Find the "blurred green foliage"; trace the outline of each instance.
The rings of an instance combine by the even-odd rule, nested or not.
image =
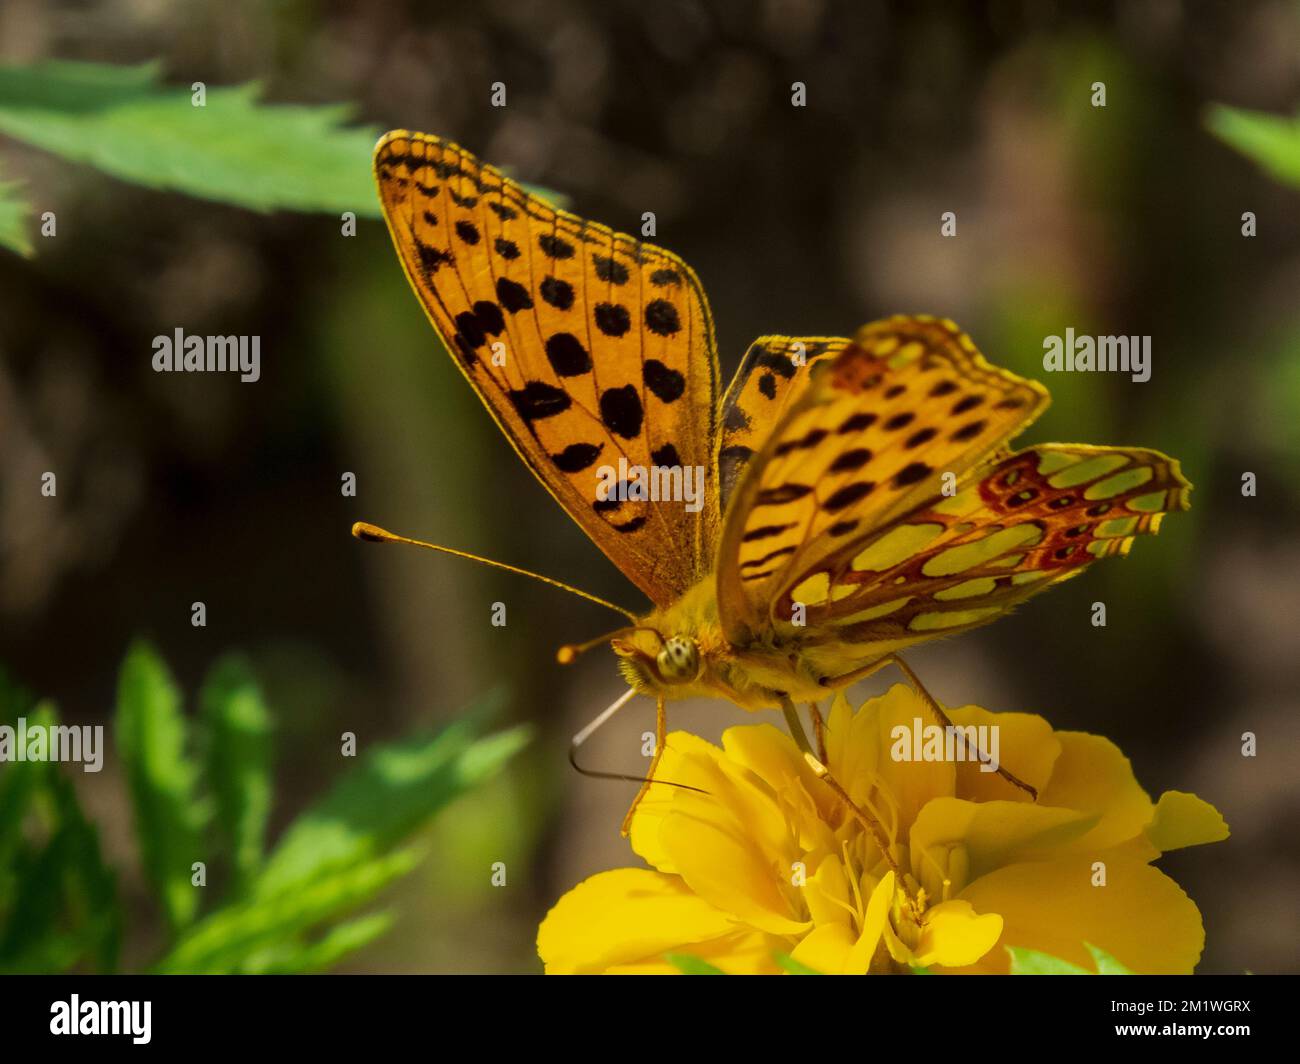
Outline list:
[[[368,160],[379,131],[372,128],[345,128],[350,109],[345,106],[284,106],[259,103],[259,85],[205,88],[201,107],[192,89],[161,85],[158,65],[118,66],[52,60],[35,66],[0,68],[0,131],[72,161],[86,163],[122,179],[151,188],[166,189],[258,210],[346,211],[377,218],[379,206],[370,183]]]
[[[1110,954],[1090,944],[1085,944],[1096,965],[1095,973],[1065,960],[1040,951],[1017,947],[1007,947],[1011,960],[1010,975],[1130,975],[1134,974]]]
[[[259,84],[208,88],[196,82],[189,88],[162,85],[157,62],[129,66],[53,60],[30,66],[0,67],[0,132],[75,162],[88,164],[125,181],[260,211],[351,212],[360,217],[380,218],[379,204],[372,185],[369,162],[379,129],[345,126],[353,110],[349,105],[290,106],[261,103]],[[23,225],[29,209],[10,186],[0,185],[0,245],[29,256],[33,247]]]
[[[31,212],[30,206],[19,194],[20,184],[15,182],[0,182],[0,247],[6,247],[25,257],[31,255],[33,248],[27,228],[27,220]]]
[[[320,972],[388,930],[394,914],[380,909],[353,915],[390,883],[417,867],[422,853],[415,836],[449,803],[490,779],[529,739],[524,727],[479,738],[482,722],[498,710],[500,697],[487,698],[440,734],[420,734],[370,751],[340,777],[333,790],[292,822],[268,855],[264,845],[271,803],[272,716],[247,665],[237,656],[224,657],[211,669],[198,695],[200,711],[192,720],[183,713],[181,693],[159,654],[142,641],[130,649],[121,669],[114,726],[115,747],[126,772],[141,864],[167,923],[167,949],[151,970],[176,973]],[[114,873],[103,859],[97,830],[84,814],[68,774],[49,761],[13,761],[0,770],[0,972],[115,971],[126,916]],[[35,700],[0,674],[0,721],[50,727],[59,720],[52,706]],[[220,900],[204,904],[210,889]]]
[[[1300,115],[1290,118],[1216,104],[1209,111],[1206,119],[1208,128],[1223,141],[1251,159],[1280,183],[1300,188]]]

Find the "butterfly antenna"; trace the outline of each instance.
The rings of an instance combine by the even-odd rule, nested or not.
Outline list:
[[[635,689],[629,689],[575,735],[572,740],[569,752],[569,761],[573,768],[580,774],[589,778],[606,779],[646,784],[654,783],[704,794],[709,793],[700,788],[670,781],[610,772],[591,770],[579,765],[576,758],[579,747],[584,743],[637,693]]]
[[[567,644],[560,647],[557,652],[557,661],[561,664],[567,665],[573,663],[579,655],[602,644],[622,636],[639,632],[647,632],[656,636],[662,641],[662,637],[656,629],[634,625],[619,628],[579,644]]]
[[[550,577],[505,563],[456,549],[398,535],[368,523],[358,522],[352,526],[352,535],[362,541],[380,543],[404,543],[474,561],[509,572],[527,577],[563,590],[588,601],[622,614],[635,623],[637,617],[631,611],[592,594]]]

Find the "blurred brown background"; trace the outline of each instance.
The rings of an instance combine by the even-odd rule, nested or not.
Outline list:
[[[1206,133],[1202,116],[1212,101],[1291,114],[1300,99],[1300,10],[1295,3],[962,4],[841,2],[489,3],[0,2],[0,61],[161,59],[170,83],[262,81],[272,102],[355,101],[361,122],[436,132],[571,198],[575,211],[628,231],[653,209],[662,242],[693,264],[711,296],[725,374],[758,333],[842,334],[889,312],[929,312],[957,319],[995,363],[1041,379],[1042,337],[1063,332],[1151,335],[1154,374],[1144,385],[1108,374],[1047,376],[1056,403],[1024,439],[1152,445],[1179,457],[1195,486],[1192,513],[1169,518],[1161,534],[986,629],[914,654],[916,668],[942,700],[1043,713],[1055,726],[1105,733],[1127,753],[1147,790],[1190,789],[1218,805],[1234,830],[1229,843],[1173,854],[1161,864],[1201,906],[1209,935],[1201,972],[1297,969],[1297,740],[1300,736],[1300,246],[1300,200]],[[104,721],[125,646],[136,633],[153,637],[190,691],[218,652],[238,646],[250,652],[278,715],[278,824],[334,779],[341,730],[372,742],[454,714],[482,691],[506,684],[514,718],[538,722],[541,739],[495,784],[456,805],[433,830],[434,858],[399,889],[400,928],[350,964],[360,970],[536,971],[535,926],[554,899],[588,873],[635,861],[616,831],[634,787],[576,777],[564,761],[567,738],[623,688],[607,652],[560,669],[553,648],[608,628],[609,615],[542,586],[446,558],[360,544],[347,534],[357,518],[533,568],[639,607],[638,595],[531,479],[434,339],[378,222],[348,241],[330,216],[259,215],[143,190],[0,140],[0,163],[60,214],[60,234],[31,263],[0,253],[0,660],[77,723]],[[152,373],[150,339],[174,329],[262,335],[262,379],[256,386]],[[76,779],[130,888],[133,858],[121,779],[111,757],[104,772]],[[587,748],[591,765],[637,772],[652,705],[639,699]],[[672,722],[712,737],[744,712],[715,704],[674,707]],[[45,468],[60,471],[57,506],[30,488]],[[358,474],[359,498],[340,497],[342,472]],[[1259,757],[1240,757],[1242,732],[1259,735]],[[488,885],[494,860],[507,862],[509,886]],[[940,237],[941,212],[956,211],[958,236]],[[208,605],[207,628],[189,626],[194,599]],[[492,602],[507,603],[508,627],[489,625]],[[1259,236],[1240,236],[1244,210],[1258,214]],[[1242,472],[1258,474],[1258,497],[1241,497]],[[1107,603],[1108,627],[1090,626],[1092,602]],[[1107,83],[1106,109],[1089,105],[1093,81]],[[791,107],[791,82],[807,83],[807,107]],[[508,107],[488,106],[496,81],[507,84]],[[152,944],[139,934],[126,958],[146,956]]]

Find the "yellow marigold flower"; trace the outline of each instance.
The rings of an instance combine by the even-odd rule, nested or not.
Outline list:
[[[898,972],[921,966],[940,972],[1007,972],[1010,946],[1033,948],[1091,968],[1086,943],[1099,947],[1139,973],[1190,973],[1202,953],[1204,932],[1199,911],[1178,885],[1150,863],[1168,850],[1227,838],[1228,828],[1215,808],[1190,793],[1166,792],[1154,803],[1136,782],[1128,759],[1108,739],[1079,732],[1056,732],[1039,716],[968,707],[949,712],[956,726],[997,726],[999,757],[1007,769],[1038,790],[1038,800],[970,760],[895,760],[900,733],[935,723],[910,687],[899,685],[854,712],[842,695],[834,702],[826,729],[826,770],[860,812],[854,812],[785,733],[770,725],[732,727],[717,747],[684,732],[671,733],[656,777],[700,790],[653,784],[630,825],[632,848],[653,868],[624,868],[594,875],[563,896],[538,929],[538,950],[548,973],[673,972],[668,953],[696,956],[730,973],[775,973],[779,952],[824,973]]]

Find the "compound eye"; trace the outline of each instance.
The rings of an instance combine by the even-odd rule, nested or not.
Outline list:
[[[699,671],[699,656],[695,642],[685,637],[676,636],[668,639],[657,657],[657,663],[662,676],[671,682],[688,682],[697,678]]]

